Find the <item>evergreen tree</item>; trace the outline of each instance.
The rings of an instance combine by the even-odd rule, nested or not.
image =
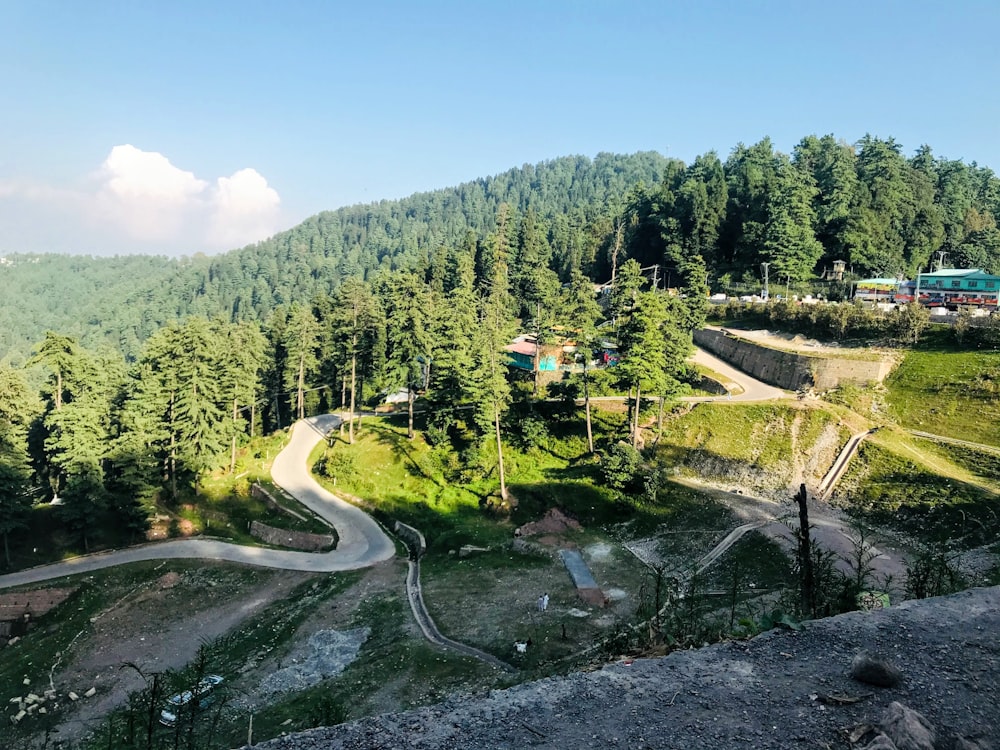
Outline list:
[[[452,425],[456,417],[455,407],[469,401],[474,376],[476,336],[478,315],[472,254],[453,254],[452,279],[441,300],[433,305],[434,315],[431,323],[433,331],[428,378],[430,386],[429,400],[432,408],[432,420],[438,428],[443,430]]]
[[[37,401],[33,398],[21,373],[5,365],[0,364],[0,536],[3,540],[4,556],[7,567],[11,564],[9,545],[9,536],[13,533],[27,528],[27,521],[31,506],[30,483],[31,473],[27,445],[27,427],[38,411]]]
[[[431,296],[426,285],[414,274],[397,274],[389,278],[388,299],[386,305],[386,316],[388,325],[389,367],[394,384],[405,387],[408,393],[408,436],[411,441],[414,437],[414,404],[416,392],[424,387],[424,374],[431,361],[431,343],[428,323],[432,315]]]
[[[306,388],[318,366],[317,351],[319,345],[320,329],[312,308],[301,304],[292,304],[284,328],[283,346],[286,354],[283,384],[286,391],[295,393],[295,413],[297,419],[303,419],[305,415]]]
[[[507,379],[508,361],[505,349],[514,334],[513,298],[510,292],[508,261],[510,255],[509,210],[502,205],[498,213],[496,230],[486,241],[491,277],[482,281],[482,291],[479,298],[479,325],[476,334],[476,348],[474,356],[475,379],[473,396],[477,423],[484,434],[492,430],[495,437],[501,498],[505,503],[508,499],[502,449],[501,422],[510,405],[510,386]]]
[[[775,278],[798,282],[806,280],[812,276],[813,271],[823,252],[822,246],[816,238],[813,230],[815,219],[812,202],[816,189],[808,183],[805,174],[794,166],[787,157],[780,155],[776,157],[775,184],[770,195],[767,223],[764,230],[761,255],[770,265],[770,272]]]
[[[348,426],[349,442],[353,444],[355,432],[355,414],[358,390],[359,358],[364,354],[363,346],[370,335],[377,319],[375,300],[370,290],[362,281],[355,279],[348,279],[337,292],[335,308],[338,318],[336,322],[336,338],[346,355],[349,362],[349,413]]]
[[[635,393],[630,422],[632,448],[638,448],[640,423],[639,416],[643,393],[660,394],[666,389],[666,376],[667,364],[663,329],[668,317],[663,295],[652,291],[637,293],[619,329],[619,363],[615,370],[620,383],[628,388],[629,394]]]
[[[590,364],[599,345],[597,325],[602,316],[602,311],[595,298],[593,283],[578,270],[574,270],[569,284],[564,291],[563,311],[564,319],[576,344],[576,359],[583,367],[584,402],[588,451],[593,454],[594,448],[590,402]]]

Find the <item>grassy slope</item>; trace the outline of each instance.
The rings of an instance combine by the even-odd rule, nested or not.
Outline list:
[[[891,413],[903,427],[971,441],[1000,446],[1000,362],[1000,351],[977,351],[959,350],[951,344],[948,332],[933,330],[919,346],[908,352],[900,365],[886,382]]]
[[[587,523],[605,523],[615,519],[612,496],[594,481],[594,461],[586,456],[581,425],[554,425],[552,434],[543,448],[520,448],[505,444],[504,455],[508,486],[518,505],[509,516],[484,512],[482,504],[495,498],[497,483],[495,466],[487,465],[479,469],[459,467],[454,455],[433,449],[419,433],[412,442],[405,437],[405,419],[397,418],[367,419],[353,446],[338,440],[325,454],[327,478],[319,477],[334,491],[341,490],[367,500],[388,515],[421,528],[432,546],[456,547],[463,543],[489,544],[508,539],[514,526],[536,518],[549,507],[560,506]],[[610,429],[618,415],[606,415],[599,429]]]
[[[759,481],[779,489],[794,481],[799,470],[805,472],[807,480],[816,480],[826,471],[839,449],[863,420],[848,418],[842,408],[825,405],[818,407],[795,403],[721,404],[704,403],[668,421],[665,427],[663,440],[657,450],[658,458],[668,465],[688,467],[716,478],[731,475],[734,470],[749,471],[757,476]]]
[[[878,523],[896,527],[920,541],[934,543],[955,540],[960,547],[973,547],[994,542],[1000,537],[1000,484],[995,473],[997,457],[962,448],[957,451],[951,447],[915,438],[900,430],[882,430],[864,442],[837,491],[836,500],[849,504],[853,511]]]

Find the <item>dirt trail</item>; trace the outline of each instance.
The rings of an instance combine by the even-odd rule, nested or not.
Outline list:
[[[738,516],[749,520],[768,521],[758,529],[773,539],[790,544],[794,543],[794,532],[789,522],[797,523],[796,511],[791,502],[783,504],[715,488],[691,478],[677,478],[678,483],[706,492],[736,512]],[[834,553],[837,567],[848,574],[851,569],[850,562],[855,555],[855,545],[856,535],[851,526],[851,521],[844,513],[821,501],[809,499],[809,518],[813,528],[812,537],[821,547]],[[904,554],[894,547],[893,543],[877,537],[871,541],[876,545],[871,549],[874,555],[871,565],[875,579],[892,581],[895,587],[901,587],[906,575],[906,562]]]
[[[99,690],[94,698],[76,702],[56,728],[61,741],[76,741],[95,729],[102,717],[125,701],[131,692],[142,689],[146,684],[138,672],[126,665],[133,664],[147,674],[185,667],[194,659],[201,644],[223,635],[271,603],[284,597],[309,574],[261,571],[257,582],[248,583],[242,578],[227,584],[225,576],[213,586],[197,569],[182,573],[167,573],[94,617],[85,638],[75,650],[69,662],[53,676],[53,685],[60,694],[74,691],[82,695],[90,686]]]

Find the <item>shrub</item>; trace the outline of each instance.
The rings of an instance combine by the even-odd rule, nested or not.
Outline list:
[[[630,486],[634,482],[641,461],[641,457],[638,451],[630,445],[624,442],[618,442],[603,458],[601,464],[601,471],[605,484],[610,488],[621,491]]]

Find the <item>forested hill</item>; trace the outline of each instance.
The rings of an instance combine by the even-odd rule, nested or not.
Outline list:
[[[706,277],[714,291],[757,284],[764,263],[773,281],[804,293],[836,290],[811,286],[833,260],[846,261],[851,277],[913,275],[932,263],[1000,272],[1000,180],[990,169],[933,155],[926,145],[907,157],[896,140],[867,135],[852,145],[828,135],[804,137],[789,155],[777,151],[768,137],[750,146],[738,143],[723,162],[712,150],[688,164],[653,153],[560,158],[447,189],[322,213],[264,242],[211,258],[199,256],[181,261],[145,258],[8,257],[0,267],[0,361],[22,362],[48,329],[72,336],[91,349],[105,342],[131,356],[161,324],[190,315],[264,321],[280,305],[326,297],[347,277],[370,278],[381,269],[416,270],[424,279],[440,279],[451,254],[475,254],[496,226],[499,205],[508,203],[517,233],[514,267],[549,267],[565,284],[575,268],[599,282],[609,279],[612,268],[633,257],[643,266],[658,264],[671,286],[683,279],[693,293],[702,294]]]
[[[181,260],[141,256],[105,258],[59,255],[8,255],[0,265],[0,360],[23,363],[48,329],[69,335],[91,348],[106,343],[130,355],[163,323],[194,314],[236,320],[265,319],[276,306],[329,293],[347,276],[366,276],[380,268],[406,268],[429,261],[435,250],[463,245],[470,233],[479,239],[495,226],[497,207],[506,202],[521,215],[530,208],[547,230],[556,264],[567,269],[575,264],[590,268],[615,212],[620,212],[629,190],[638,184],[653,185],[683,166],[652,151],[630,155],[599,154],[596,158],[566,157],[510,170],[499,175],[395,201],[385,201],[324,212],[269,240],[210,258],[201,255]]]

